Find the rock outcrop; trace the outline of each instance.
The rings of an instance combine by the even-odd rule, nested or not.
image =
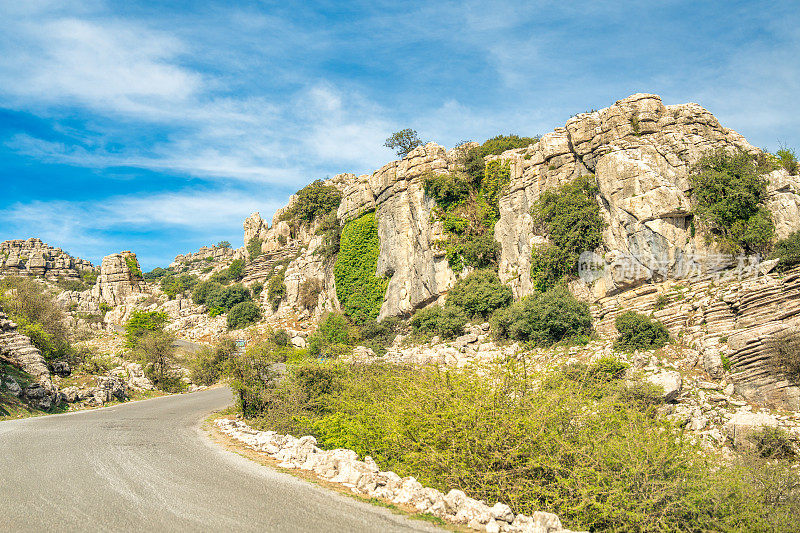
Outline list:
[[[664,105],[658,95],[634,94],[605,109],[576,115],[565,126],[543,136],[538,143],[490,157],[510,166],[511,181],[500,197],[500,218],[495,227],[495,238],[501,246],[499,274],[519,298],[532,292],[530,273],[532,248],[546,239],[535,232],[530,211],[542,191],[560,186],[581,175],[595,174],[599,187],[598,202],[607,224],[601,257],[603,275],[591,285],[580,288],[585,298],[600,298],[653,281],[682,278],[713,252],[699,233],[692,230],[689,174],[693,165],[715,149],[740,150],[755,154],[761,153],[736,132],[722,126],[712,114],[697,104]],[[458,278],[434,242],[443,238],[441,225],[430,215],[435,202],[424,193],[421,177],[427,172],[444,172],[456,169],[456,154],[430,142],[411,151],[407,156],[367,175],[339,174],[329,181],[344,193],[336,217],[343,222],[375,209],[381,243],[376,275],[390,278],[380,317],[406,315],[441,298]],[[274,253],[299,243],[309,247],[302,256],[310,271],[295,267],[299,279],[319,277],[323,271],[310,258],[314,233],[299,234],[280,218],[280,210],[269,227],[256,213],[244,221],[245,243],[255,236],[263,241],[262,250]],[[767,205],[773,216],[779,237],[784,237],[800,223],[800,177],[778,170],[771,173]]]
[[[61,249],[52,247],[36,238],[32,238],[25,240],[12,240],[0,242],[0,274],[10,274],[42,277],[50,280],[63,279],[80,279],[83,273],[89,271],[95,272],[96,268],[89,261],[73,257]]]
[[[4,313],[0,312],[0,356],[30,375],[35,381],[21,390],[20,394],[38,408],[46,410],[59,403],[60,394],[57,387],[53,384],[47,363],[39,350],[31,342],[29,337],[17,331],[17,324],[10,320]]]
[[[722,126],[712,114],[697,104],[665,106],[657,95],[635,94],[603,110],[579,114],[568,121],[565,126],[543,136],[538,144],[504,153],[497,158],[510,165],[512,181],[500,201],[500,219],[495,228],[495,236],[502,248],[500,278],[512,286],[517,297],[532,292],[530,273],[532,248],[542,239],[534,230],[530,210],[542,191],[556,187],[582,175],[594,173],[599,186],[598,202],[608,226],[604,234],[605,275],[593,285],[593,293],[599,297],[653,280],[684,277],[694,258],[710,253],[699,233],[692,231],[689,171],[703,156],[716,149],[740,150],[755,154],[760,153],[738,133]],[[800,181],[781,170],[770,174],[770,197],[767,204],[775,220],[779,237],[783,237],[797,227]]]
[[[92,290],[91,295],[96,301],[113,306],[125,304],[128,297],[142,292],[142,273],[134,252],[126,251],[104,257],[100,269],[100,273],[95,286]]]

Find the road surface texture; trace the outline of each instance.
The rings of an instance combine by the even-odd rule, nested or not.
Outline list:
[[[89,411],[0,422],[0,531],[183,531],[378,532],[437,531],[428,523],[411,520],[269,468],[217,447],[198,426],[212,411],[229,405],[233,399],[228,388],[217,388],[195,393],[157,398]]]

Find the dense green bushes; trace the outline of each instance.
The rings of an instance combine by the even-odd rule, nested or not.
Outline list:
[[[732,154],[720,150],[700,160],[690,176],[694,205],[694,213],[703,224],[708,241],[716,243],[725,253],[762,253],[769,250],[774,234],[774,224],[769,213],[763,205],[767,192],[767,180],[763,175],[772,168],[765,168],[752,156],[743,152]]]
[[[498,160],[494,160],[486,163],[484,177],[481,184],[481,194],[490,208],[495,219],[499,219],[499,199],[505,187],[510,181],[510,166],[508,162],[502,162]]]
[[[639,350],[657,349],[665,345],[669,339],[669,333],[666,327],[659,321],[633,311],[628,311],[616,316],[615,325],[619,333],[619,337],[614,344],[615,349],[628,352]]]
[[[557,287],[544,292],[531,295],[514,302],[510,307],[496,311],[491,320],[493,331],[496,337],[528,342],[538,345],[547,346],[557,342],[569,340],[579,340],[589,335],[592,330],[591,318],[587,303],[576,300],[565,288]]]
[[[508,150],[527,147],[531,144],[535,144],[539,141],[539,137],[521,137],[515,134],[499,135],[485,141],[479,148],[479,152],[482,157],[490,155],[499,155]]]
[[[798,174],[798,162],[794,150],[783,147],[776,152],[776,156],[779,160],[780,164],[790,175],[794,175]]]
[[[511,288],[501,283],[496,273],[491,270],[479,270],[458,281],[447,294],[447,305],[461,308],[469,318],[487,318],[498,308],[507,307],[513,299]]]
[[[192,289],[196,286],[199,281],[197,276],[186,274],[174,275],[170,272],[160,277],[160,286],[163,292],[171,299],[175,298],[179,294]]]
[[[349,351],[353,337],[351,333],[351,327],[344,315],[337,313],[327,313],[319,323],[317,329],[308,339],[308,354],[315,357],[337,357]]]
[[[438,335],[445,339],[454,337],[463,334],[464,327],[468,321],[467,316],[461,308],[454,306],[443,306],[434,305],[417,311],[411,319],[411,324],[413,332],[422,336],[427,336]]]
[[[496,211],[463,172],[430,173],[425,176],[423,183],[426,193],[438,202],[433,214],[442,224],[446,239],[435,243],[439,248],[444,249],[451,268],[456,271],[460,271],[467,266],[482,268],[496,264],[499,245],[494,241],[493,230],[497,217]]]
[[[775,267],[779,270],[786,270],[800,264],[800,229],[793,232],[785,238],[776,242],[771,258],[775,258],[779,259],[778,265]]]
[[[600,215],[600,208],[595,196],[599,190],[593,175],[586,175],[575,179],[556,190],[548,190],[543,192],[533,208],[532,216],[540,231],[547,236],[549,243],[535,248],[532,257],[531,277],[538,290],[543,291],[553,286],[566,275],[577,275],[579,255],[586,251],[593,251],[602,244],[602,233],[606,225]]]
[[[253,236],[248,242],[246,248],[248,253],[248,257],[250,261],[252,261],[262,254],[262,246],[263,240],[256,236]]]
[[[26,335],[48,361],[60,359],[73,359],[77,353],[71,344],[69,332],[66,326],[64,313],[55,302],[54,296],[42,284],[27,278],[7,276],[0,281],[0,307],[18,324],[20,332]]]
[[[321,180],[316,180],[296,193],[296,201],[281,215],[281,220],[298,220],[306,222],[312,222],[317,218],[325,215],[336,210],[341,202],[342,194],[334,185],[327,185]]]
[[[245,263],[243,259],[237,259],[232,261],[228,267],[211,275],[211,281],[212,281],[222,284],[226,284],[231,282],[240,281],[244,276],[244,271]]]
[[[209,386],[217,382],[221,376],[224,370],[225,364],[230,357],[236,350],[236,344],[232,338],[225,336],[221,338],[211,347],[205,346],[195,353],[189,363],[191,373],[190,376],[193,383]]]
[[[374,458],[382,469],[416,477],[423,484],[446,492],[457,487],[478,500],[507,502],[515,512],[530,514],[536,511],[556,512],[568,528],[584,530],[673,531],[792,531],[796,525],[798,495],[797,476],[786,463],[751,462],[746,466],[726,466],[714,456],[706,456],[674,427],[656,415],[657,395],[645,384],[620,379],[619,364],[607,360],[600,365],[541,374],[519,361],[478,371],[385,365],[304,364],[290,372],[286,379],[259,389],[260,411],[251,407],[249,416],[261,415],[253,423],[259,427],[296,435],[313,434],[324,449],[344,447]]]
[[[267,284],[267,298],[273,310],[276,311],[279,307],[281,302],[286,295],[285,274],[285,270],[276,273],[271,276]]]
[[[125,255],[125,261],[130,273],[134,277],[139,278],[143,278],[143,274],[137,261],[135,257],[131,255]]]
[[[376,276],[377,262],[380,250],[380,242],[377,230],[377,222],[373,211],[347,223],[342,230],[339,253],[334,268],[337,296],[345,313],[358,323],[377,317],[384,298],[389,279]]]
[[[238,329],[257,322],[261,316],[260,307],[255,303],[249,300],[237,303],[230,308],[227,315],[227,327],[230,329]]]
[[[234,284],[226,287],[214,281],[209,280],[198,284],[194,289],[192,293],[192,299],[195,304],[204,304],[214,316],[226,312],[239,303],[250,301],[252,297],[249,289],[240,284]]]
[[[155,332],[162,331],[168,320],[168,314],[156,311],[147,311],[133,310],[129,319],[125,326],[126,336],[126,345],[130,348],[134,348],[140,338],[149,332]]]

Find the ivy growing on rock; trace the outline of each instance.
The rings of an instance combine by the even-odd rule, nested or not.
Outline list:
[[[389,279],[376,276],[377,264],[380,248],[375,212],[371,212],[349,222],[342,229],[339,252],[334,268],[337,296],[344,311],[357,323],[376,318],[383,302]]]

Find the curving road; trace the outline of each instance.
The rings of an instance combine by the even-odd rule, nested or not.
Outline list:
[[[399,516],[258,464],[215,446],[198,427],[208,413],[231,404],[231,390],[219,388],[191,394],[165,397],[90,411],[0,422],[0,531],[240,531],[379,532],[436,531],[431,525]]]

